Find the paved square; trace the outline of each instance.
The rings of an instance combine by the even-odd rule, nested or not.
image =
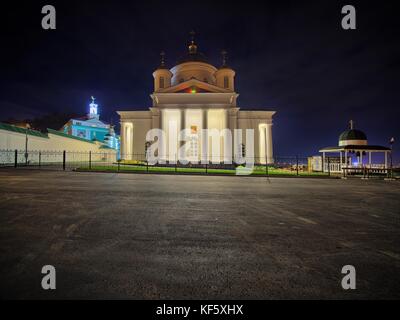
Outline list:
[[[0,169],[0,298],[85,298],[188,299],[357,298],[400,298],[400,182],[351,180],[243,177],[185,176],[163,175],[83,173]],[[41,290],[41,267],[48,264],[55,265],[57,272],[57,289],[52,291]],[[355,265],[357,272],[357,289],[345,291],[341,287],[341,267],[348,264]]]

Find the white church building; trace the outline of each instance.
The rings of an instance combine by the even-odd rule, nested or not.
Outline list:
[[[229,142],[231,152],[238,150],[245,154],[246,146],[246,129],[254,129],[254,149],[251,153],[255,163],[273,163],[272,117],[276,112],[271,110],[253,111],[249,108],[240,109],[237,103],[239,94],[235,91],[235,71],[226,64],[226,52],[223,52],[223,62],[220,67],[216,67],[208,62],[204,54],[198,51],[198,47],[193,38],[188,47],[188,52],[170,69],[166,67],[163,53],[161,53],[161,65],[153,72],[154,82],[154,91],[151,95],[152,105],[148,110],[138,111],[119,111],[121,128],[121,158],[125,160],[132,160],[137,159],[146,154],[149,144],[146,140],[146,136],[151,129],[162,129],[166,136],[166,146],[159,152],[164,159],[171,161],[176,158],[177,150],[182,144],[179,139],[178,131],[185,129],[189,137],[186,141],[189,159],[201,161],[205,154],[209,161],[214,160],[211,137],[200,134],[205,129],[211,130],[216,129],[221,132],[220,139],[221,148]],[[240,142],[234,134],[235,129],[242,129],[242,137]],[[222,150],[217,156],[222,163],[227,155]],[[232,139],[227,139],[227,132],[231,133]]]

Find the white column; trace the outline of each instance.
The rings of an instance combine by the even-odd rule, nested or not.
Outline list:
[[[228,120],[229,118],[228,128],[230,129],[232,136],[232,161],[236,160],[235,159],[235,148],[239,147],[238,146],[238,141],[235,141],[238,139],[235,139],[235,129],[237,129],[237,113],[236,108],[231,108],[229,109],[228,110]]]
[[[228,134],[225,130],[224,140],[224,144],[223,157],[221,160],[227,163],[232,160],[232,143],[230,139],[228,139],[227,134]],[[229,131],[229,114],[228,109],[226,109],[224,110],[225,116],[225,122],[223,130],[224,129],[228,129]],[[226,150],[230,150],[230,152],[227,151],[227,153]],[[227,154],[225,154],[226,151]],[[231,153],[230,155],[228,154]]]
[[[268,164],[272,163],[274,162],[273,155],[273,151],[272,132],[272,124],[267,124],[266,129],[266,153]]]
[[[121,142],[120,147],[121,159],[125,159],[124,152],[125,154],[125,145],[126,141],[125,134],[125,123],[123,122],[121,122]]]
[[[129,156],[130,149],[129,145],[130,141],[129,136],[129,128],[127,123],[125,123],[124,126],[124,154],[125,159],[129,160],[130,159]]]
[[[130,152],[132,161],[134,158],[134,148],[133,143],[134,145],[133,133],[134,135],[133,129],[134,131],[133,125],[130,125],[129,128],[130,147]]]
[[[164,163],[167,159],[166,154],[167,150],[166,146],[167,140],[166,133],[166,129],[164,125],[165,115],[165,111],[164,109],[160,109],[160,128],[164,134],[160,141],[159,140],[159,144],[158,157],[160,162]]]
[[[124,123],[122,133],[123,131],[123,145],[124,159],[129,160],[132,158],[132,136],[131,123]]]
[[[339,170],[342,171],[342,153],[340,150],[340,161]]]
[[[266,135],[266,130],[265,126],[261,125],[263,126],[259,126],[258,131],[259,129],[259,159],[255,159],[255,162],[259,161],[262,164],[266,164],[267,160],[266,155],[266,139],[265,141]]]
[[[206,163],[208,163],[208,135],[206,132],[206,131],[208,128],[208,109],[202,109],[202,129],[203,129],[201,133],[202,133],[201,138],[201,162],[205,164]]]
[[[178,140],[180,136],[180,133],[181,131],[186,129],[186,109],[181,109],[180,112],[180,132],[179,131],[178,134]],[[185,155],[185,151],[183,147],[179,156],[181,159],[185,159],[186,161],[187,156]],[[178,148],[180,148],[186,143],[183,141],[181,141],[177,143]],[[179,149],[177,152],[177,156],[178,154],[178,153]]]
[[[326,162],[325,157],[325,152],[322,152],[323,156],[322,167],[322,171],[325,172],[325,160]]]

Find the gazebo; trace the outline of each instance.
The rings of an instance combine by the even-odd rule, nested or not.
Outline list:
[[[349,172],[368,174],[371,173],[388,173],[388,169],[392,166],[388,162],[388,156],[391,155],[391,148],[377,145],[368,145],[366,134],[360,130],[354,129],[354,123],[351,119],[350,124],[350,128],[342,133],[339,137],[339,145],[332,147],[326,147],[319,150],[322,155],[322,172],[342,173],[345,175]],[[373,153],[378,153],[383,154],[383,161],[379,162],[373,161]],[[333,158],[330,154],[337,154]]]

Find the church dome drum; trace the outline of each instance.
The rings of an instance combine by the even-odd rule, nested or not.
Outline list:
[[[153,72],[154,82],[154,92],[162,92],[166,89],[194,79],[212,85],[222,88],[228,91],[234,92],[235,88],[234,83],[235,71],[226,64],[227,56],[226,58],[227,52],[222,50],[223,61],[222,65],[218,68],[209,63],[205,55],[198,50],[198,46],[195,42],[194,37],[194,32],[191,32],[192,38],[188,45],[186,54],[181,57],[175,66],[170,69],[168,69],[165,63],[165,56],[164,52],[161,52],[161,63],[157,69]]]
[[[215,73],[218,70],[208,62],[206,56],[202,53],[198,51],[198,47],[194,41],[194,33],[192,33],[192,38],[191,42],[188,47],[188,52],[182,57],[178,61],[177,65],[172,68],[171,71],[173,75],[172,78],[172,85],[176,85],[182,82],[187,81],[191,79],[195,79],[212,84],[216,84]]]
[[[212,84],[216,84],[215,73],[217,70],[215,67],[207,63],[195,61],[191,62],[187,62],[177,65],[171,69],[172,75],[173,73],[172,80],[172,85],[176,85],[182,82],[187,81],[191,79],[195,79]]]

